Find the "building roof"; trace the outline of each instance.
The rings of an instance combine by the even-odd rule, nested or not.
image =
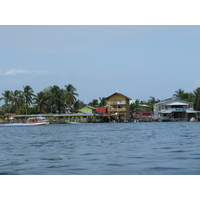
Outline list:
[[[176,102],[168,103],[166,104],[168,105],[188,105],[189,103],[190,102],[187,103],[175,101]]]
[[[192,110],[184,110],[186,111],[180,110],[163,110],[165,111],[160,111],[160,113],[169,113],[180,112],[193,113],[200,113],[200,111]]]
[[[108,108],[104,107],[96,107],[96,113],[106,113],[106,109]]]
[[[111,97],[112,96],[117,94],[122,96],[129,100],[130,100],[132,99],[120,93],[116,92],[106,98],[107,99]]]
[[[3,115],[7,117],[10,116],[14,116],[16,114],[14,113],[7,113]]]
[[[163,100],[158,103],[155,104],[160,105],[189,105],[194,104],[194,103],[182,100],[179,99],[181,98],[173,97],[168,99]]]
[[[152,115],[154,114],[150,111],[147,111],[139,109],[135,111],[137,113],[135,114],[146,115]]]
[[[91,113],[85,112],[83,112],[83,114],[76,113],[74,114],[38,114],[22,115],[13,115],[13,117],[71,117],[86,116],[98,116],[100,115]]]
[[[88,108],[95,110],[97,108],[87,105],[83,106],[79,109]]]

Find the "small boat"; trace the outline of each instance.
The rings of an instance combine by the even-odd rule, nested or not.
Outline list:
[[[51,122],[44,117],[31,117],[33,118],[29,118],[28,117],[27,122],[26,122],[23,124],[30,125],[47,125]]]
[[[1,124],[4,126],[22,126],[37,125],[47,125],[51,122],[44,117],[31,117],[33,118],[29,118],[28,117],[27,122],[23,123],[15,123]]]
[[[193,116],[190,120],[190,122],[196,122],[197,121]]]
[[[64,121],[68,124],[79,124],[79,122],[73,121],[74,122],[70,121]]]

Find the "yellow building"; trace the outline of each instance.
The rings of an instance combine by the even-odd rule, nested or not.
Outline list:
[[[128,97],[120,93],[117,92],[107,97],[108,102],[107,105],[107,111],[109,116],[110,114],[110,118],[113,122],[113,120],[120,121],[124,122],[125,121],[129,120],[129,101],[132,100]]]

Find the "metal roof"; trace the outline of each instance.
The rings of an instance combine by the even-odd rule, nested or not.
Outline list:
[[[166,105],[188,105],[192,103],[188,102],[189,103],[182,102],[178,102],[177,101],[170,103],[166,103]]]
[[[154,105],[192,105],[195,103],[190,102],[177,99],[172,99],[174,100],[168,100],[157,103]]]
[[[120,93],[116,92],[106,98],[107,99],[116,94],[120,95],[124,97],[129,100],[130,100],[132,99]]]
[[[97,112],[106,113],[106,109],[108,108],[105,107],[96,107],[96,112],[99,113]]]
[[[89,113],[85,114],[87,113],[83,114],[38,114],[24,115],[13,115],[13,117],[40,117],[38,116],[43,117],[71,117],[78,116],[76,117],[81,116],[100,116],[97,114]]]
[[[186,113],[200,113],[200,111],[190,110],[186,110]]]
[[[190,110],[162,110],[164,111],[159,111],[159,113],[166,113],[179,112],[193,113],[200,113],[200,111]]]

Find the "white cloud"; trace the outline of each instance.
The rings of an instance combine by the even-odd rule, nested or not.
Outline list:
[[[13,69],[9,70],[5,72],[2,73],[1,71],[0,74],[2,76],[11,76],[22,75],[26,75],[30,74],[34,75],[36,74],[40,74],[53,73],[50,71],[42,71],[44,70],[36,71],[30,71],[22,69]]]
[[[12,69],[7,71],[3,74],[5,75],[9,75],[8,76],[10,75],[13,76],[19,74],[32,74],[32,72],[30,71],[24,70],[20,70]]]

